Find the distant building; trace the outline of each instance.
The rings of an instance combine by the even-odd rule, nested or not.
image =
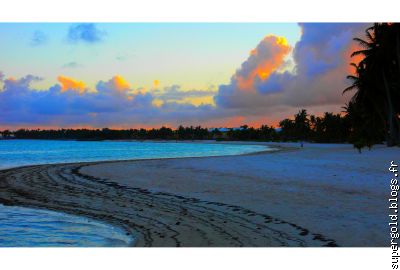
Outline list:
[[[232,130],[235,131],[239,130],[243,130],[245,128],[239,127],[228,128],[224,127],[220,127],[218,128],[209,128],[208,131],[210,132],[214,132],[213,139],[227,139],[228,137],[227,133]]]
[[[7,131],[8,132],[0,132],[0,139],[14,139],[15,137],[15,135]]]
[[[221,128],[209,128],[208,131],[211,132],[215,130],[218,130],[220,132],[227,132],[231,130],[235,130],[234,131],[238,130],[242,130],[245,128],[239,127],[228,128],[224,127],[219,127]]]

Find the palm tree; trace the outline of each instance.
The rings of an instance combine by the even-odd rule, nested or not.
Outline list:
[[[398,118],[399,106],[394,103],[394,99],[398,97],[399,87],[398,80],[400,73],[400,43],[398,42],[400,33],[398,24],[376,24],[365,31],[367,39],[353,38],[363,49],[353,52],[351,56],[361,55],[364,57],[358,65],[350,64],[356,68],[356,75],[350,75],[346,77],[352,81],[352,85],[344,90],[344,93],[351,90],[357,90],[351,101],[355,107],[358,107],[357,111],[363,111],[365,117],[371,116],[369,112],[372,111],[380,116],[383,123],[383,128],[386,130],[387,146],[400,145],[400,122]]]
[[[297,138],[299,138],[301,142],[301,146],[303,147],[303,141],[307,139],[309,131],[310,131],[310,125],[309,120],[307,117],[307,111],[304,109],[303,109],[299,111],[295,116],[294,122],[296,130],[296,134]]]
[[[369,109],[364,113],[368,113],[372,111],[377,114],[384,125],[386,124],[386,120],[385,115],[383,108],[385,107],[385,102],[384,98],[380,93],[378,88],[373,87],[374,83],[374,78],[368,74],[368,70],[366,67],[366,63],[362,61],[358,65],[354,63],[349,64],[355,68],[355,75],[348,75],[347,78],[352,81],[352,84],[343,91],[343,94],[349,91],[356,90],[356,92],[353,96],[351,100],[352,106],[358,106],[360,110],[364,110],[361,107]]]

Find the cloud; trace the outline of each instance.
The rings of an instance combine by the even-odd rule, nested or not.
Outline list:
[[[18,91],[19,88],[28,88],[32,82],[44,80],[41,77],[33,75],[26,75],[26,76],[19,79],[16,79],[11,77],[5,80],[4,79],[5,86],[4,84],[3,90],[9,90]]]
[[[47,42],[48,38],[46,34],[43,32],[38,30],[34,32],[31,38],[30,43],[31,46],[39,46],[45,44]]]
[[[12,121],[12,119],[17,118],[22,113],[26,110],[25,106],[28,102],[27,101],[35,97],[39,91],[32,91],[27,94],[26,89],[29,89],[32,82],[43,80],[40,77],[32,75],[28,75],[19,79],[10,78],[3,80],[3,88],[0,92],[0,125]]]
[[[321,75],[337,67],[343,63],[343,54],[346,49],[352,42],[352,38],[360,32],[360,25],[362,30],[365,30],[365,25],[359,24],[338,24],[332,23],[328,24],[324,23],[318,24],[300,24],[302,31],[302,38],[296,45],[294,53],[294,57],[297,63],[297,68],[298,72],[305,76],[311,77]]]
[[[212,96],[216,94],[216,91],[214,90],[181,90],[181,86],[177,85],[174,85],[163,88],[162,90],[158,89],[153,92],[155,96],[156,97],[164,102],[178,101],[183,100],[190,98],[199,98]]]
[[[82,42],[92,44],[102,42],[106,33],[102,30],[98,29],[96,25],[92,23],[83,23],[81,24],[74,25],[69,28],[69,29],[67,37],[70,42]]]
[[[283,65],[287,64],[284,60],[291,50],[291,48],[284,37],[268,35],[251,51],[249,57],[243,62],[241,66],[232,77],[230,83],[227,85],[220,85],[218,93],[214,98],[216,104],[223,107],[231,107],[233,108],[250,106],[250,104],[244,102],[257,95],[257,87],[261,85],[262,82],[266,80]]]
[[[134,91],[123,77],[117,75],[106,81],[98,81],[96,91],[86,91],[85,83],[63,76],[58,77],[59,83],[52,86],[47,89],[32,89],[31,82],[42,79],[36,76],[29,75],[19,79],[6,79],[3,88],[0,92],[0,127],[52,127],[77,127],[81,126],[102,127],[146,127],[164,125],[190,124],[194,121],[203,122],[213,118],[219,113],[215,107],[210,105],[202,105],[198,106],[188,103],[179,103],[169,100],[159,106],[154,105],[155,96],[152,92]],[[179,87],[173,87],[170,89],[179,89]]]
[[[280,92],[284,90],[284,84],[288,83],[289,81],[293,79],[293,75],[290,72],[286,71],[282,73],[277,73],[275,72],[270,75],[268,79],[264,80],[258,79],[255,82],[255,87],[259,93],[267,94],[268,93],[275,93]]]
[[[250,82],[255,91],[250,92],[242,91],[234,77],[229,85],[220,85],[218,93],[214,98],[217,105],[226,109],[232,109],[239,114],[251,117],[258,115],[274,115],[277,108],[298,109],[302,107],[309,108],[322,105],[329,106],[335,105],[338,109],[345,103],[347,98],[340,95],[347,84],[346,77],[351,53],[354,48],[352,38],[363,34],[368,25],[364,24],[341,24],[331,23],[309,24],[299,24],[302,30],[302,36],[293,49],[294,70],[282,71],[282,67],[276,67],[267,77],[257,76]],[[252,74],[258,72],[255,65],[250,65],[246,74]],[[275,59],[275,54],[270,58]],[[281,60],[279,53],[276,53]]]
[[[232,79],[232,83],[236,84],[236,87],[242,90],[253,90],[255,80],[264,80],[268,78],[272,72],[273,72],[284,62],[284,58],[290,51],[290,47],[284,37],[281,37],[272,35],[268,35],[258,44],[256,48],[251,51],[250,55],[246,61],[242,63],[241,67],[236,72]]]
[[[125,91],[129,91],[131,88],[130,84],[121,76],[120,75],[116,75],[108,81],[107,82],[99,81],[96,87],[99,91],[106,90],[117,91],[121,92]]]
[[[69,62],[61,66],[63,67],[61,68],[72,69],[83,67],[84,66],[74,61],[71,62]]]
[[[83,94],[84,92],[88,91],[88,89],[83,81],[78,81],[74,79],[61,75],[57,77],[57,79],[61,85],[61,92],[71,91],[75,91],[79,93],[79,94]]]
[[[19,79],[5,79],[0,85],[4,87],[0,92],[0,126],[53,126],[72,127],[81,126],[104,127],[148,127],[166,124],[173,126],[181,125],[228,126],[238,126],[246,123],[250,125],[272,124],[295,113],[301,108],[306,108],[311,113],[320,113],[326,111],[339,111],[348,98],[340,94],[347,85],[346,76],[349,71],[350,53],[356,49],[352,41],[353,37],[362,36],[368,25],[364,24],[300,24],[302,32],[300,40],[292,47],[281,37],[268,35],[260,42],[238,68],[228,84],[220,85],[217,89],[199,90],[195,89],[189,90],[183,89],[178,85],[165,86],[161,90],[156,82],[149,90],[133,87],[132,83],[117,75],[107,80],[98,81],[95,89],[89,90],[84,82],[63,76],[59,76],[58,83],[47,89],[35,89],[31,87],[32,82],[42,79],[40,77],[29,75]],[[213,97],[215,105],[192,102],[196,99],[202,100]]]

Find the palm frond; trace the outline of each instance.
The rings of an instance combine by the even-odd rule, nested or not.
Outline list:
[[[354,67],[356,70],[360,67],[355,63],[350,63],[350,66]]]
[[[367,38],[370,42],[371,43],[375,42],[375,35],[371,34],[371,31],[373,34],[374,27],[370,27],[365,30],[365,31]]]
[[[359,51],[354,51],[351,55],[351,57],[353,57],[361,54],[365,56],[367,56],[369,52],[369,50],[357,50]]]
[[[370,48],[372,44],[362,39],[358,38],[354,38],[352,39],[358,43],[358,44],[364,48]]]
[[[374,42],[374,38],[371,34],[370,32],[366,32],[368,33],[366,35],[369,42],[372,43]]]
[[[358,85],[354,84],[348,87],[343,90],[342,95],[343,95],[347,92],[353,90],[357,88],[357,86]]]
[[[355,81],[359,79],[358,77],[352,75],[348,75],[347,77],[346,75],[346,78],[351,80]]]

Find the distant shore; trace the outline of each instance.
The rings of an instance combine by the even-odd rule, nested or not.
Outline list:
[[[0,203],[53,210],[94,218],[121,227],[137,239],[135,246],[337,246],[387,246],[385,198],[387,189],[385,178],[387,160],[400,157],[400,149],[378,146],[360,155],[351,145],[331,144],[305,144],[305,148],[299,148],[299,143],[256,143],[286,150],[275,152],[264,152],[235,156],[96,162],[29,166],[0,171]]]

